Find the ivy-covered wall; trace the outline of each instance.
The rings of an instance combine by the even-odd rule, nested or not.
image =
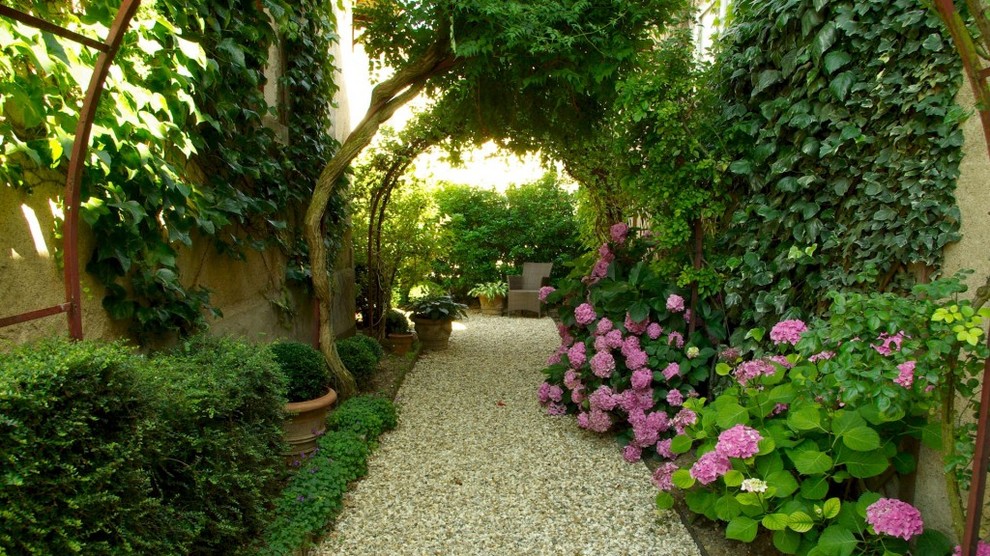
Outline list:
[[[334,139],[347,131],[347,120],[337,121],[331,102],[338,91],[332,64],[343,52],[338,45],[333,1],[317,0],[299,2],[231,0],[220,2],[165,2],[143,7],[132,25],[110,77],[98,117],[84,181],[80,259],[84,272],[84,325],[88,337],[114,337],[127,334],[153,341],[211,323],[218,332],[308,337],[312,308],[307,289],[309,270],[297,225],[319,170],[337,147]],[[92,55],[4,19],[0,24],[4,50],[0,66],[0,207],[8,217],[0,228],[0,282],[12,293],[1,313],[7,315],[62,302],[61,240],[49,201],[59,202],[74,121],[73,102],[78,102]],[[93,23],[110,19],[116,3],[97,1],[86,4],[86,13],[75,17],[57,1],[45,4],[23,1],[14,6],[89,34]],[[342,198],[334,199],[326,234],[339,258],[338,265],[349,267]],[[0,337],[18,340],[66,330],[62,316],[0,330]],[[353,296],[344,295],[335,310],[339,330],[353,329]],[[20,207],[32,206],[41,232],[33,232]],[[45,236],[47,256],[34,252],[32,234]],[[350,269],[339,270],[337,280],[346,292]],[[295,319],[288,329],[279,324]]]

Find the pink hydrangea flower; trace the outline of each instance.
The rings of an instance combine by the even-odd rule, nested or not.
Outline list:
[[[600,378],[609,378],[615,370],[615,360],[609,351],[599,351],[590,359],[590,365],[593,373]]]
[[[866,520],[877,533],[901,538],[907,541],[923,532],[923,524],[920,512],[910,504],[897,499],[881,498],[869,506],[866,511]]]
[[[603,433],[607,431],[612,425],[611,417],[605,412],[598,410],[593,410],[590,412],[582,412],[578,414],[577,420],[579,427],[595,432]]]
[[[561,416],[566,414],[567,412],[566,406],[558,403],[550,403],[547,408],[547,414],[551,416]]]
[[[657,454],[666,459],[671,460],[676,459],[676,455],[671,450],[672,439],[670,438],[658,441],[656,448]]]
[[[599,259],[595,264],[588,278],[588,282],[592,284],[596,283],[607,276],[608,269],[611,262],[611,260]]]
[[[663,331],[662,327],[657,323],[653,322],[648,325],[646,331],[647,334],[650,339],[655,340],[659,338],[662,335]]]
[[[574,390],[582,387],[583,385],[580,379],[580,376],[576,370],[571,369],[564,373],[563,384],[569,389]]]
[[[674,407],[682,406],[684,399],[683,395],[678,389],[673,389],[668,392],[666,399],[667,403]]]
[[[575,308],[575,318],[578,325],[584,326],[594,321],[597,317],[593,307],[589,303],[584,303]]]
[[[905,388],[911,388],[914,380],[914,374],[916,365],[916,361],[911,360],[900,364],[897,367],[899,371],[899,376],[893,380],[897,384]]]
[[[633,444],[627,444],[623,450],[623,457],[627,462],[632,463],[636,462],[641,461],[642,457],[642,448]]]
[[[610,387],[606,386],[601,386],[588,397],[592,410],[597,409],[605,411],[611,411],[617,404],[619,397],[615,396]]]
[[[701,456],[690,469],[689,474],[700,483],[704,485],[710,484],[718,478],[724,475],[731,469],[731,463],[727,457],[715,451],[711,451]]]
[[[645,351],[638,349],[628,355],[625,360],[627,367],[633,369],[644,367],[647,365],[649,358]]]
[[[783,355],[776,355],[769,358],[770,361],[779,365],[780,365],[786,369],[789,369],[793,367],[793,364],[789,361],[787,357]]]
[[[586,348],[584,343],[576,343],[568,350],[567,355],[571,368],[578,369],[587,361]]]
[[[980,540],[977,545],[977,556],[990,556],[990,544]],[[953,556],[962,556],[962,547],[957,545],[954,550]]]
[[[585,400],[584,387],[582,384],[580,387],[572,389],[571,396],[572,401],[576,404],[580,404]]]
[[[623,243],[626,239],[629,231],[629,227],[625,222],[620,222],[611,226],[610,230],[610,234],[612,241],[618,243]]]
[[[652,408],[654,404],[653,399],[653,388],[641,389],[643,390],[631,389],[623,391],[618,402],[620,407],[628,413],[632,414],[637,411],[643,412]]]
[[[815,363],[819,361],[832,359],[835,355],[835,353],[831,351],[823,351],[813,355],[808,358],[809,362]]]
[[[771,416],[775,416],[780,414],[784,412],[789,408],[788,404],[781,403],[777,403],[771,412]]]
[[[624,342],[621,331],[617,329],[613,329],[607,333],[604,337],[607,344],[609,348],[614,349],[620,348],[623,346]]]
[[[549,366],[559,364],[561,361],[561,353],[559,350],[554,353],[547,358],[546,364]]]
[[[561,402],[563,393],[563,389],[558,385],[551,385],[548,390],[548,396],[551,401],[556,402]]]
[[[740,385],[745,386],[750,381],[758,377],[771,375],[775,372],[775,368],[767,360],[759,360],[745,361],[737,366],[733,374]]]
[[[547,382],[543,382],[540,386],[537,393],[538,399],[541,404],[545,404],[549,402],[550,398],[549,394],[551,385]]]
[[[624,325],[627,331],[631,334],[640,335],[645,332],[648,326],[648,319],[641,322],[637,322],[632,320],[631,315],[627,312],[624,322]]]
[[[650,386],[652,382],[652,371],[648,368],[639,368],[634,370],[631,376],[631,384],[634,389],[644,389]]]
[[[683,335],[679,332],[673,331],[668,334],[668,345],[673,345],[677,348],[680,349],[684,347],[684,343]]]
[[[756,455],[759,450],[758,445],[762,438],[758,431],[742,424],[738,424],[733,427],[722,432],[719,436],[715,450],[720,453],[728,457],[740,458],[744,459]]]
[[[779,321],[771,330],[770,335],[770,339],[776,344],[786,343],[791,345],[795,345],[799,341],[801,334],[807,330],[807,326],[803,321],[795,319]]]
[[[685,429],[697,422],[697,416],[695,412],[687,408],[683,408],[677,413],[672,421],[674,427],[678,434],[683,434]]]
[[[606,317],[602,317],[599,321],[596,327],[596,334],[603,335],[612,330],[614,326],[611,320]]]
[[[690,309],[686,309],[683,314],[683,318],[686,323],[690,323],[692,318],[692,313]]]
[[[653,474],[652,478],[652,482],[659,490],[668,492],[674,488],[672,477],[673,473],[678,470],[677,464],[667,462],[658,467]]]
[[[549,286],[545,286],[540,288],[538,295],[538,297],[541,302],[545,302],[547,297],[551,294],[557,290],[553,287]]]
[[[680,375],[680,369],[679,364],[675,362],[671,362],[662,372],[663,375],[666,380],[669,381],[676,377]]]
[[[666,301],[666,306],[667,310],[677,313],[683,312],[685,309],[685,303],[684,298],[676,294],[670,294]]]
[[[901,348],[901,344],[906,336],[904,331],[900,331],[893,335],[889,335],[886,333],[881,333],[877,339],[881,342],[881,346],[873,345],[871,346],[879,353],[884,356],[889,356],[895,351],[899,351]]]
[[[624,356],[628,356],[635,351],[641,349],[639,337],[635,336],[627,336],[623,341],[621,348],[621,352]]]

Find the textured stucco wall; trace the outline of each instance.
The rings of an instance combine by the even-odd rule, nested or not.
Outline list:
[[[964,125],[965,143],[964,147],[965,155],[961,164],[961,174],[957,184],[956,199],[962,215],[962,240],[945,250],[944,275],[950,275],[963,268],[976,271],[967,279],[971,291],[966,295],[972,295],[977,287],[983,284],[990,275],[990,193],[990,163],[979,117],[974,113]],[[916,503],[922,511],[926,526],[936,528],[946,533],[951,533],[951,518],[947,501],[940,455],[923,447],[919,466]],[[957,99],[960,105],[966,107],[974,107],[974,98],[967,83],[962,89]]]

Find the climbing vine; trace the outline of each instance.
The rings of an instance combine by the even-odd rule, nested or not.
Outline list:
[[[724,263],[728,273],[726,304],[743,324],[762,324],[797,311],[824,311],[822,292],[829,290],[908,291],[919,267],[939,268],[943,247],[959,238],[959,212],[953,197],[963,139],[959,124],[967,114],[953,103],[959,86],[960,67],[936,15],[915,1],[746,0],[735,3],[734,23],[723,36],[719,58],[726,136],[735,155],[729,169],[738,179],[731,185],[735,203],[719,252],[730,254]]]
[[[328,136],[326,123],[333,91],[331,59],[321,55],[335,38],[330,2],[315,0],[301,2],[230,0],[221,2],[165,0],[139,9],[117,57],[96,120],[83,183],[81,216],[93,231],[96,247],[86,267],[106,288],[103,305],[113,319],[130,320],[136,333],[188,332],[204,325],[204,313],[220,313],[209,304],[209,291],[181,280],[177,259],[179,246],[191,246],[195,238],[209,238],[220,252],[239,258],[246,248],[264,249],[275,237],[288,252],[301,243],[278,231],[286,230],[335,143]],[[5,19],[0,24],[4,55],[0,61],[0,139],[2,143],[0,181],[9,186],[27,187],[25,177],[45,167],[65,171],[77,116],[76,109],[97,53]],[[264,98],[263,87],[270,46],[278,38],[272,18],[289,43],[302,47],[288,65],[285,87],[304,98],[287,119],[293,140],[288,147],[279,143],[266,117],[276,117]],[[88,2],[81,14],[40,3],[21,1],[14,6],[96,38],[117,11],[114,1]]]

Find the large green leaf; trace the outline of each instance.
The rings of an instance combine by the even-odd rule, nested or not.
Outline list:
[[[751,542],[755,539],[758,529],[759,522],[751,518],[744,516],[740,516],[735,518],[726,525],[726,537],[744,542]]]
[[[790,451],[788,454],[792,460],[797,470],[804,475],[816,475],[825,473],[831,470],[834,464],[833,460],[830,456],[823,452],[815,450],[810,450],[806,451]]]
[[[774,532],[772,539],[774,546],[784,554],[794,554],[796,553],[801,542],[801,534],[798,533],[792,530],[778,530]]]
[[[859,545],[858,541],[850,530],[840,525],[833,525],[828,527],[824,530],[819,538],[818,545],[823,551],[826,554],[837,556],[851,556]]]
[[[804,406],[797,410],[788,412],[787,421],[788,426],[797,431],[804,431],[817,429],[821,428],[821,421],[819,411],[816,406]]]
[[[844,445],[851,449],[859,451],[869,451],[878,449],[882,443],[879,435],[875,430],[868,426],[859,426],[846,431],[841,434],[841,438]]]

